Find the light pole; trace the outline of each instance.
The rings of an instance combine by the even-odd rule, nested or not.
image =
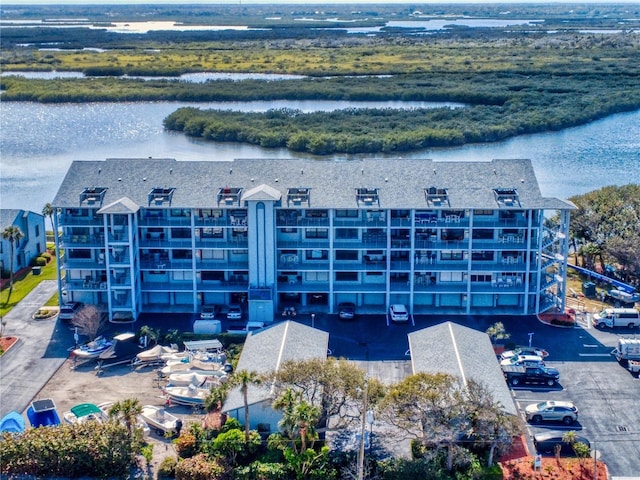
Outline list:
[[[532,347],[532,340],[534,333],[535,332],[530,332],[529,334],[528,332],[529,340],[529,347]]]
[[[313,329],[315,327],[314,323],[315,325],[315,313],[311,313],[311,325]]]

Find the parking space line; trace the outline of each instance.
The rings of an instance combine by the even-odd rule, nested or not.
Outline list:
[[[611,354],[609,353],[579,353],[578,355],[581,357],[611,357]]]

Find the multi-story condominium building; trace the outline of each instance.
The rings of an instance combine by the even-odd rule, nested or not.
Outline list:
[[[112,318],[136,319],[142,311],[197,312],[204,304],[243,304],[251,320],[273,321],[284,306],[292,305],[302,312],[335,312],[339,302],[354,302],[361,313],[386,313],[390,304],[407,304],[412,314],[493,314],[528,315],[563,306],[570,211],[576,207],[564,200],[542,197],[530,160],[496,160],[489,162],[435,162],[428,160],[321,161],[284,159],[186,162],[152,158],[73,162],[54,200],[61,299],[101,305]]]

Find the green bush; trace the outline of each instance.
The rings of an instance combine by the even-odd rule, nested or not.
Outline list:
[[[175,472],[178,461],[177,457],[166,457],[159,466],[157,475],[158,479],[168,479],[175,478]]]
[[[178,463],[175,469],[175,476],[176,480],[215,480],[223,478],[225,474],[225,469],[220,464],[213,460],[209,460],[205,454],[200,454],[190,458],[182,460]]]
[[[40,256],[36,258],[32,262],[34,266],[38,266],[42,267],[46,266],[47,262],[47,261],[44,257]]]
[[[197,440],[195,436],[191,433],[183,433],[176,439],[173,442],[177,453],[180,458],[186,458],[194,456],[197,452]]]
[[[44,252],[40,254],[40,257],[44,258],[47,262],[47,264],[50,260],[51,262],[52,256],[49,252]]]
[[[234,480],[286,480],[290,478],[290,472],[284,464],[280,463],[265,463],[256,461],[245,467],[239,467],[234,470]]]
[[[63,477],[68,478],[89,477],[96,478],[125,477],[134,461],[138,452],[130,438],[127,430],[123,425],[114,422],[104,423],[89,422],[81,424],[63,425],[50,428],[29,429],[19,436],[6,433],[0,438],[0,451],[2,451],[2,462],[0,472],[3,478],[18,475],[41,477]]]

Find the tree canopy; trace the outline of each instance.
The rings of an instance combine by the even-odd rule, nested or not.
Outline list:
[[[578,208],[571,213],[570,234],[575,252],[583,255],[586,268],[594,269],[597,261],[604,272],[606,263],[617,265],[617,270],[626,282],[640,286],[640,184],[629,184],[622,186],[607,186],[598,190],[569,198]]]

